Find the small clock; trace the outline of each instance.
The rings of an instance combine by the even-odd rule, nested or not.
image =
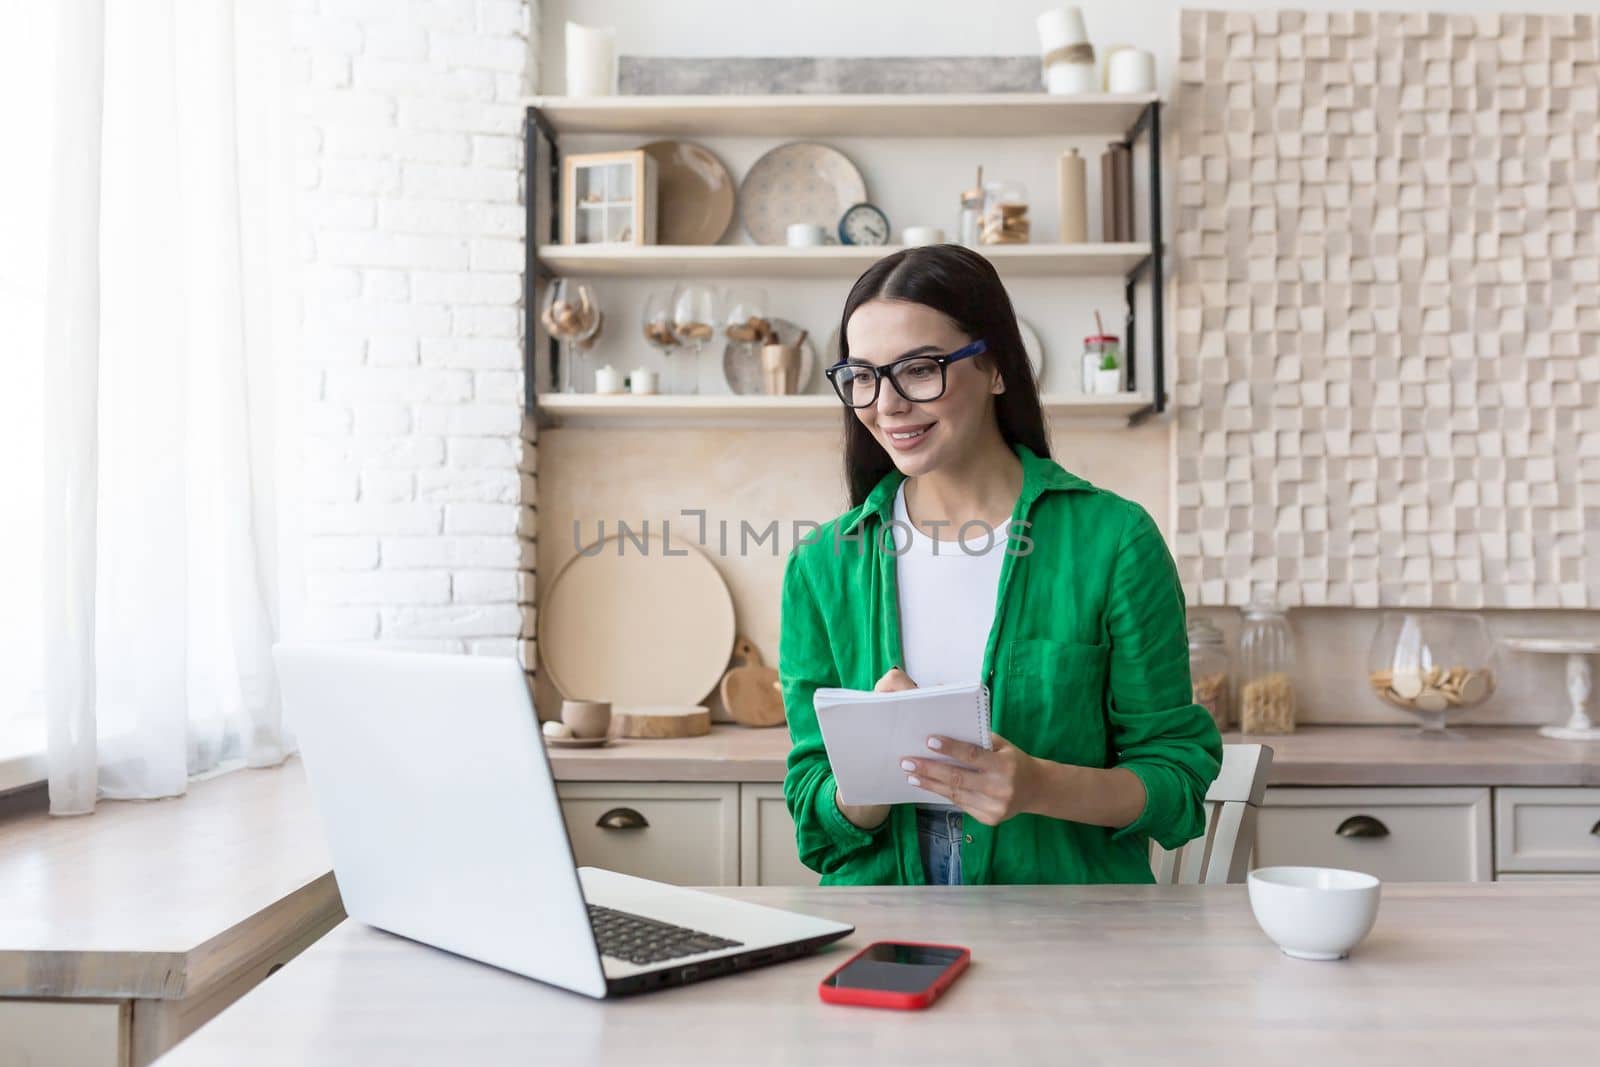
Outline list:
[[[841,218],[838,227],[839,238],[845,245],[868,246],[882,246],[888,243],[890,232],[889,223],[884,213],[873,204],[862,202],[849,207]]]

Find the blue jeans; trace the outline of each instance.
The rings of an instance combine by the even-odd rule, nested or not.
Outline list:
[[[963,835],[963,813],[959,810],[944,810],[917,808],[917,818],[919,845],[929,885],[962,885],[961,850]]]

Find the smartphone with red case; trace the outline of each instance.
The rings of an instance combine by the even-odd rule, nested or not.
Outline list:
[[[880,941],[868,945],[821,981],[818,994],[825,1002],[904,1010],[925,1009],[943,993],[966,968],[971,958],[970,950],[957,946],[926,943]]]

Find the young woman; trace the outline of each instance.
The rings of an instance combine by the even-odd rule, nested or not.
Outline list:
[[[840,362],[827,372],[845,407],[844,465],[853,507],[790,552],[783,584],[779,674],[793,741],[784,787],[802,861],[830,884],[957,884],[1150,882],[1148,840],[1173,848],[1203,831],[1202,797],[1220,768],[1220,738],[1207,712],[1191,700],[1184,603],[1174,564],[1155,524],[1141,507],[1076,477],[1051,460],[1043,415],[1010,300],[990,262],[965,248],[945,245],[907,249],[878,261],[856,283],[842,312]],[[883,690],[974,680],[991,687],[992,751],[933,736],[928,751],[904,753],[903,773],[943,802],[861,807],[839,801],[811,699],[819,685]],[[936,753],[957,760],[962,770],[928,758]]]

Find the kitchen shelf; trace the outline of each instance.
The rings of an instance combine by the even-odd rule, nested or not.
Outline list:
[[[717,95],[568,98],[564,97],[527,97],[523,104],[539,111],[557,134],[623,133],[649,136],[666,135],[794,137],[890,136],[921,137],[1122,135],[1136,123],[1145,107],[1160,100],[1156,94],[1051,95],[1042,93],[986,94],[825,95],[821,94],[757,96]]]
[[[833,427],[839,425],[841,405],[833,395],[811,394],[794,396],[577,394],[542,394],[536,399],[541,416],[552,425],[633,427],[662,426],[693,428],[708,426],[754,425],[787,428]],[[1112,396],[1059,395],[1042,397],[1043,406],[1048,416],[1126,418],[1151,404],[1149,395],[1129,393]]]
[[[561,245],[561,139],[565,134],[626,133],[636,136],[690,135],[819,136],[1057,137],[1094,134],[1116,136],[1131,150],[1140,139],[1147,144],[1148,243],[994,246],[983,249],[1002,275],[1044,277],[1122,277],[1124,292],[1123,349],[1127,354],[1127,384],[1137,390],[1126,418],[1131,426],[1164,411],[1166,403],[1164,336],[1160,97],[1154,94],[1058,96],[1031,94],[964,94],[608,97],[594,98],[526,97],[523,133],[529,192],[525,197],[524,346],[524,411],[544,419],[558,416],[561,408],[544,403],[537,390],[536,353],[543,342],[553,373],[561,362],[558,342],[539,329],[540,283],[558,275],[681,277],[687,275],[849,278],[892,248],[830,247],[802,250],[761,246],[700,246],[590,247]],[[1135,313],[1135,291],[1141,284],[1149,284],[1149,382],[1139,370],[1137,337],[1145,334]],[[652,416],[667,420],[703,417],[703,409],[660,408]],[[1111,412],[1105,401],[1078,399],[1073,411]],[[749,419],[756,409],[710,410],[711,417]],[[803,405],[772,409],[780,417],[799,417]],[[538,164],[540,142],[549,146],[542,181]],[[607,409],[569,415],[606,421]],[[541,199],[547,225],[540,227]]]
[[[695,276],[833,277],[852,279],[877,259],[898,250],[900,246],[831,246],[808,248],[750,245],[605,247],[588,245],[546,245],[538,251],[538,262],[552,274],[567,276]],[[1006,277],[1121,277],[1133,271],[1152,251],[1145,243],[995,245],[978,249]]]

